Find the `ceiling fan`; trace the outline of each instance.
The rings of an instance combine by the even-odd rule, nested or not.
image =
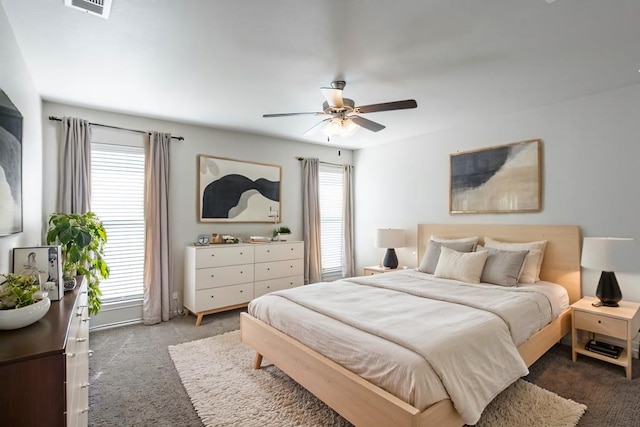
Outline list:
[[[329,116],[308,130],[303,135],[309,135],[320,130],[328,136],[337,135],[344,137],[350,136],[361,127],[374,132],[382,130],[386,126],[360,116],[362,114],[385,111],[416,108],[418,104],[414,99],[358,106],[357,107],[352,99],[343,97],[343,90],[346,85],[346,81],[338,80],[332,82],[330,87],[322,87],[321,91],[325,99],[323,103],[323,111],[317,112],[308,112],[263,114],[264,118],[308,115],[319,116]]]

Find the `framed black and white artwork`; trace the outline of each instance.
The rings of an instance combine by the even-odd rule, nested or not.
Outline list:
[[[536,212],[541,210],[541,140],[536,139],[471,151],[450,154],[450,213],[491,213]]]
[[[61,251],[61,246],[53,245],[49,246],[13,248],[13,272],[16,274],[31,275],[37,277],[40,283],[41,290],[48,292],[48,297],[52,300],[60,300],[64,295],[64,286]]]
[[[281,166],[200,155],[198,157],[199,184],[198,221],[203,222],[266,222],[273,223],[279,221],[281,185]]]
[[[0,90],[0,236],[23,232],[22,205],[22,132],[23,118],[20,112],[13,104],[4,91]]]

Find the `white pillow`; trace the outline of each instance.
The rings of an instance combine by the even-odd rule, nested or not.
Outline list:
[[[488,254],[488,251],[476,252],[459,252],[446,247],[442,247],[440,256],[434,274],[435,277],[458,280],[469,283],[479,283]]]
[[[511,251],[529,250],[529,254],[526,256],[522,272],[517,283],[534,283],[540,280],[539,275],[543,259],[547,241],[542,241],[515,243],[497,241],[487,237],[484,238],[485,247],[503,250],[513,250]]]

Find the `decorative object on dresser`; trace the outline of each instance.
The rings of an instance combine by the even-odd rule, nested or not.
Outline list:
[[[61,299],[64,294],[64,285],[61,250],[61,246],[47,246],[16,248],[13,249],[13,272],[17,274],[35,276],[41,289],[41,290],[47,292],[50,300],[55,301]]]
[[[598,300],[593,297],[585,297],[572,305],[572,359],[575,363],[578,354],[589,356],[607,362],[624,367],[628,379],[632,379],[632,365],[633,339],[637,334],[640,327],[640,304],[632,302],[620,301],[618,306],[613,307],[594,305]],[[596,340],[596,335],[623,342],[622,350],[616,359],[613,354],[602,354],[586,347],[594,347],[589,341]],[[594,349],[598,351],[598,346]]]
[[[39,321],[25,328],[8,331],[0,331],[0,376],[2,383],[0,390],[0,411],[3,425],[12,426],[86,426],[88,422],[88,395],[89,321],[87,305],[87,286],[82,277],[77,277],[79,285],[73,292],[66,293],[62,299],[52,304],[46,315]]]
[[[396,271],[399,269],[395,268],[390,268],[379,266],[368,266],[363,268],[363,275],[366,276],[380,274]]]
[[[210,244],[210,236],[208,235],[199,235],[196,242],[193,244],[200,246],[206,246]]]
[[[3,274],[4,279],[0,284],[0,330],[10,330],[25,327],[34,323],[40,319],[46,314],[50,307],[51,302],[46,293],[40,292],[40,289],[38,276],[13,274]]]
[[[615,271],[620,271],[628,267],[628,256],[631,251],[634,239],[630,238],[620,238],[601,237],[597,238],[584,238],[581,261],[581,266],[589,269],[600,270],[601,274],[596,291],[596,295],[600,301],[594,302],[594,306],[598,306],[603,305],[609,307],[617,307],[619,302],[622,298],[622,294],[615,275]]]
[[[450,154],[450,213],[493,213],[516,212],[535,212],[541,210],[541,194],[540,139],[536,139],[476,150]]]
[[[20,112],[6,95],[4,91],[0,90],[0,188],[4,188],[0,193],[0,232],[0,236],[16,233],[23,232],[22,209],[22,144],[23,118]]]
[[[244,307],[254,298],[270,292],[303,285],[303,242],[273,242],[260,245],[252,244],[240,244],[212,247],[186,246],[185,254],[184,307],[197,316],[196,326],[200,325],[203,315]]]
[[[274,232],[273,240],[276,241],[286,241],[288,236],[291,234],[289,227],[285,226],[280,226],[275,229]]]
[[[376,248],[387,248],[384,258],[381,266],[392,269],[396,269],[398,265],[398,260],[395,252],[395,248],[399,248],[404,246],[405,242],[403,229],[377,229],[375,242]]]
[[[273,222],[271,214],[275,211],[280,212],[281,166],[214,157],[205,155],[198,155],[199,173],[199,184],[198,221],[203,222]]]

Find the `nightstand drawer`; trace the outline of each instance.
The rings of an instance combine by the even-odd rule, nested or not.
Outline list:
[[[574,311],[575,328],[592,332],[598,333],[609,336],[622,339],[627,339],[627,326],[628,322],[625,320],[612,318],[610,317],[578,311]]]

